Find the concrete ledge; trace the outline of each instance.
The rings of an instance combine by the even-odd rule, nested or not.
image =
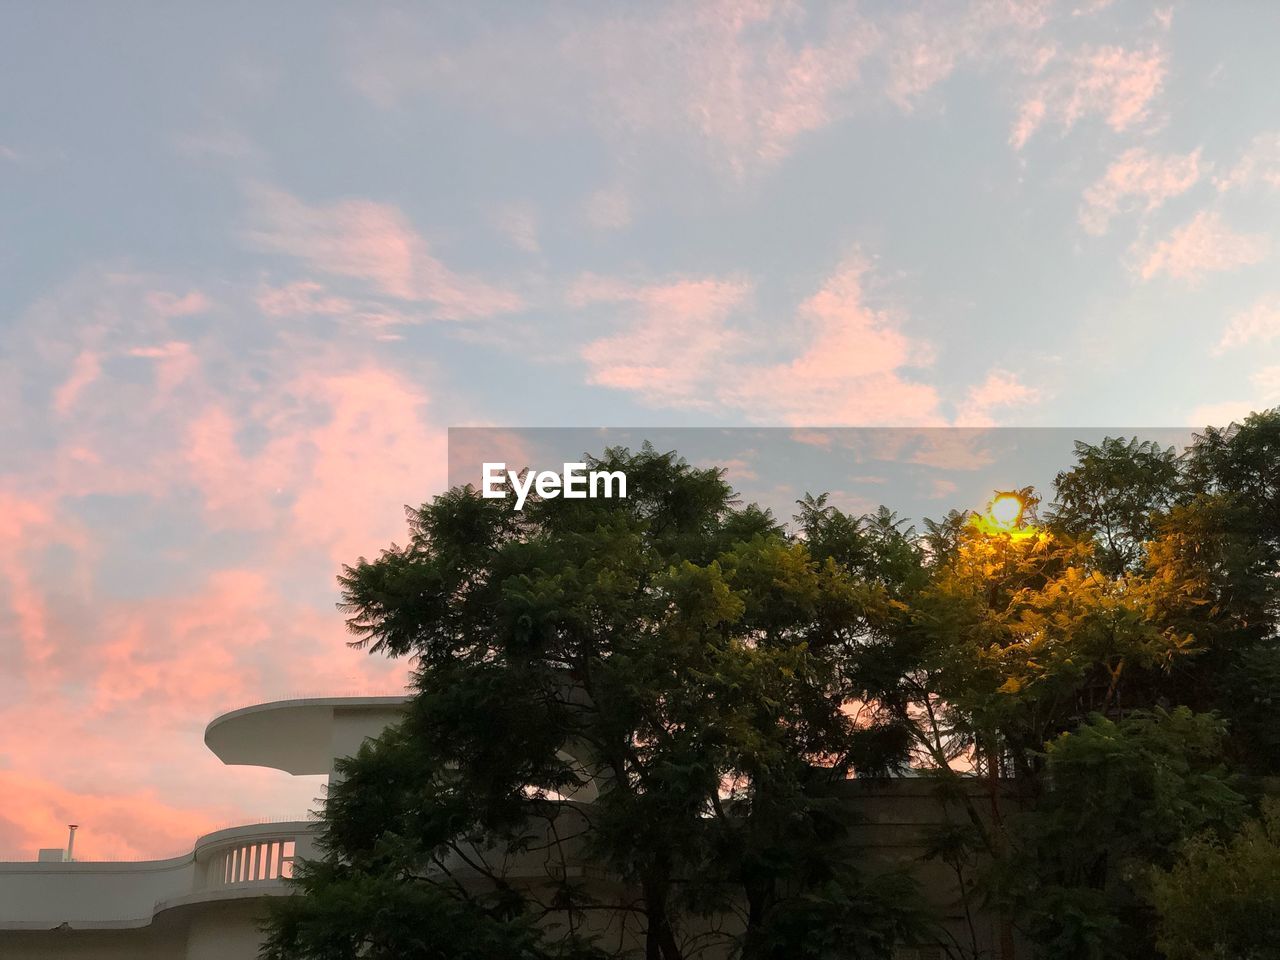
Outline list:
[[[403,715],[408,696],[382,696],[378,697],[338,697],[294,699],[252,705],[220,715],[207,725],[204,735],[205,745],[227,765],[252,765],[277,769],[296,775],[322,775],[330,773],[335,757],[347,754],[333,752],[336,744],[342,741],[339,728],[355,724],[375,736]]]

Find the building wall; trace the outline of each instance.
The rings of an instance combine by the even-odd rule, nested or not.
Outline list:
[[[160,931],[145,928],[131,931],[0,931],[0,956],[8,960],[174,960],[185,956],[184,932],[180,930]],[[254,954],[244,954],[246,960]]]
[[[24,922],[53,928],[65,922],[73,924],[113,922],[143,925],[151,923],[157,902],[192,890],[196,866],[194,857],[190,855],[172,860],[123,863],[46,863],[0,864],[0,922]]]
[[[280,877],[226,883],[228,851],[241,851],[287,835],[293,838],[299,856],[311,855],[307,823],[288,824],[239,827],[203,838],[189,858],[136,864],[0,864],[0,956],[8,960],[41,960],[56,957],[68,960],[253,960],[257,955],[265,897],[288,892]],[[968,946],[973,937],[993,957],[998,932],[992,918],[976,910],[968,917],[951,870],[941,863],[922,860],[932,830],[945,820],[965,816],[959,805],[940,805],[932,782],[920,778],[883,781],[850,781],[846,799],[861,821],[851,839],[870,871],[898,866],[909,867],[955,937]],[[516,859],[512,878],[536,885],[562,866],[544,853]],[[631,940],[638,934],[633,917],[621,930],[619,917],[599,917],[612,925],[609,939]],[[971,782],[977,808],[988,802],[982,784]],[[575,865],[571,855],[569,868],[590,876],[594,868]],[[559,823],[563,835],[576,834],[573,823]],[[134,929],[110,929],[112,924],[129,923]],[[69,919],[72,930],[53,929]],[[581,814],[571,809],[563,815],[571,820]],[[595,882],[602,887],[612,882],[600,876]]]
[[[296,822],[239,826],[200,838],[189,855],[169,860],[129,863],[0,863],[0,959],[9,960],[255,960],[266,897],[288,894],[286,853],[303,858],[313,855],[314,823]],[[291,773],[332,773],[332,757],[355,754],[364,740],[379,733],[402,713],[405,698],[326,698],[257,705],[216,718],[206,731],[206,743],[226,762],[272,766]],[[888,780],[854,780],[844,784],[847,799],[860,821],[851,840],[870,869],[909,866],[956,938],[967,945],[973,937],[993,957],[997,932],[991,916],[967,915],[951,869],[940,863],[922,860],[932,830],[941,822],[966,816],[958,804],[942,805],[930,780],[909,778]],[[541,884],[566,864],[549,862],[550,853],[528,853],[513,862],[514,877],[527,884]],[[597,795],[594,783],[578,791],[557,830],[560,837],[578,835],[573,822]],[[635,918],[599,917],[611,942],[633,941],[638,934]],[[571,857],[567,866],[603,890],[615,882],[599,875],[596,867]],[[989,810],[984,783],[967,780],[977,809]],[[905,955],[926,960],[931,952]]]
[[[260,925],[265,917],[264,901],[260,900],[220,903],[193,915],[189,925],[184,960],[255,960],[261,941]]]
[[[0,957],[4,960],[118,960],[254,960],[260,940],[259,927],[267,897],[285,894],[291,863],[286,856],[314,856],[312,841],[315,823],[298,822],[248,825],[202,836],[188,856],[168,860],[127,863],[76,862],[64,863],[0,863]]]

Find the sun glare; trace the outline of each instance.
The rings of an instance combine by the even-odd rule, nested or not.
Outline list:
[[[1022,517],[1024,505],[1019,497],[1011,493],[1000,493],[993,499],[988,509],[988,519],[994,527],[1005,531],[1013,530],[1018,524]]]

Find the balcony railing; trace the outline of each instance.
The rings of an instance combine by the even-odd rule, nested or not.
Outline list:
[[[297,842],[291,837],[279,837],[240,844],[215,853],[207,874],[210,886],[227,885],[256,881],[288,879],[292,876]]]

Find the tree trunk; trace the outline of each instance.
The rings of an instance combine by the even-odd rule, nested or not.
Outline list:
[[[646,960],[683,960],[683,955],[675,939],[666,908],[667,892],[665,883],[653,881],[643,881],[642,890],[646,903],[647,921],[645,954]]]

